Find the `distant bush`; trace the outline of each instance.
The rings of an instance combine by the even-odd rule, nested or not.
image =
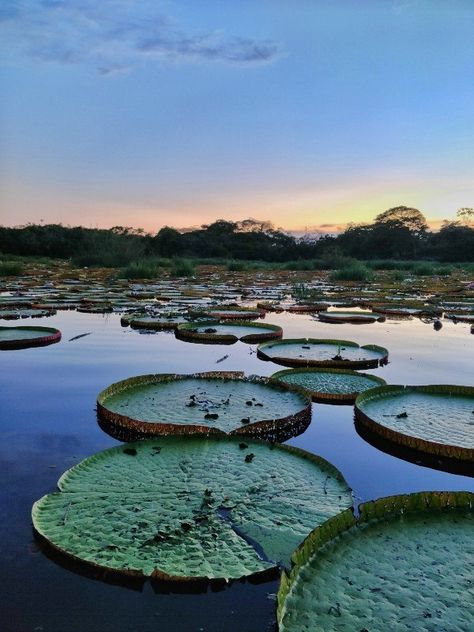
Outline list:
[[[15,276],[20,276],[23,272],[23,266],[20,262],[6,261],[4,262],[0,262],[0,277]]]
[[[367,282],[373,279],[373,273],[366,265],[358,261],[354,261],[331,273],[330,278],[333,281],[354,281]]]
[[[373,260],[365,262],[367,266],[374,270],[408,270],[412,268],[415,262],[411,261],[385,260]]]
[[[405,280],[406,276],[406,274],[401,270],[396,270],[390,275],[391,280],[396,281],[401,281]]]
[[[431,276],[436,274],[436,268],[431,264],[427,262],[421,262],[415,264],[411,269],[412,274],[416,276]]]
[[[227,265],[227,270],[233,272],[241,272],[249,270],[249,266],[246,262],[235,260],[231,260]]]
[[[189,277],[195,275],[195,268],[191,260],[185,259],[175,259],[172,263],[170,272],[171,276],[176,277]]]
[[[448,266],[441,266],[437,268],[436,267],[435,273],[440,276],[449,276],[453,272],[453,268]]]
[[[350,266],[350,265],[357,264],[358,260],[351,257],[346,256],[338,252],[327,252],[322,255],[320,262],[321,269],[329,270],[333,270],[344,269]]]
[[[144,261],[139,261],[133,262],[126,267],[121,269],[118,277],[130,279],[155,279],[158,274],[158,267],[154,261],[142,260]]]
[[[306,271],[318,269],[317,268],[314,260],[305,260],[299,259],[301,260],[292,261],[288,262],[283,265],[283,270],[298,271]]]

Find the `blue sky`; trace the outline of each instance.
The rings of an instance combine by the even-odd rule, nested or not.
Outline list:
[[[0,131],[2,136],[0,222],[9,225],[42,221],[93,226],[130,225],[154,231],[164,225],[193,226],[219,218],[238,219],[249,217],[268,219],[285,228],[326,227],[371,220],[380,210],[402,204],[419,207],[433,222],[452,217],[460,206],[474,206],[474,2],[470,0],[198,0],[176,1],[145,0],[2,0],[0,7],[0,36],[2,44]]]

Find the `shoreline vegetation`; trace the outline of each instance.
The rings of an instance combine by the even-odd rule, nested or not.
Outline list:
[[[391,271],[395,280],[402,280],[407,276],[448,276],[458,269],[474,271],[474,229],[470,220],[474,214],[473,209],[460,209],[455,221],[445,222],[439,231],[430,233],[424,216],[416,209],[402,206],[390,209],[378,215],[372,224],[348,226],[345,231],[337,235],[324,235],[316,239],[299,238],[274,228],[271,223],[249,219],[238,222],[220,220],[183,233],[166,225],[155,236],[140,229],[118,226],[109,229],[30,224],[19,227],[0,226],[0,277],[21,276],[25,262],[46,263],[51,260],[63,260],[78,268],[112,268],[121,277],[131,279],[152,279],[165,272],[171,277],[190,277],[196,275],[196,266],[205,265],[223,266],[229,272],[243,272],[264,270],[313,271],[330,271],[331,281],[349,281],[370,282],[378,270]]]

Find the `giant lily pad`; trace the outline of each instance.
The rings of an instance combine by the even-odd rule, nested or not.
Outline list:
[[[195,312],[195,315],[205,316],[211,318],[222,320],[253,320],[259,318],[263,318],[265,315],[265,310],[254,308],[239,307],[241,306],[234,307],[220,306],[222,307],[207,308],[199,312]]]
[[[189,375],[163,374],[138,376],[113,384],[99,394],[97,404],[99,419],[103,428],[118,438],[138,438],[172,433],[191,434],[227,433],[252,435],[281,440],[280,433],[286,438],[297,434],[309,424],[311,417],[311,403],[306,394],[298,388],[272,381],[267,378],[244,378],[243,374],[234,372],[213,372]]]
[[[407,317],[414,316],[418,317],[425,316],[439,316],[442,314],[442,310],[433,306],[416,305],[418,306],[387,304],[389,305],[373,305],[372,310],[373,312],[399,317]]]
[[[360,392],[385,384],[383,379],[375,376],[342,369],[327,369],[305,368],[303,369],[292,369],[280,371],[272,375],[272,379],[299,386],[308,392],[314,401],[322,403],[353,403]]]
[[[95,566],[132,575],[181,580],[238,578],[268,572],[287,562],[292,552],[314,526],[352,505],[350,490],[339,472],[325,460],[299,449],[252,440],[244,443],[235,438],[161,437],[157,439],[116,447],[94,455],[66,472],[58,482],[59,491],[45,496],[34,504],[32,514],[34,527],[56,550]]]
[[[293,555],[294,567],[289,575],[283,574],[278,595],[278,619],[280,632],[325,631],[397,630],[423,632],[438,630],[468,631],[474,619],[474,601],[472,597],[472,566],[474,558],[474,542],[472,536],[474,525],[474,495],[466,492],[424,492],[415,494],[385,498],[361,505],[359,521],[349,509],[315,529]]]
[[[376,322],[377,321],[381,322],[385,320],[385,317],[379,314],[368,312],[342,311],[335,311],[331,312],[327,311],[323,311],[318,314],[319,321],[336,324],[343,323],[363,324]]]
[[[30,309],[3,310],[0,310],[0,319],[10,320],[14,320],[28,318],[35,318],[48,317],[52,316],[56,314],[56,310],[52,309],[39,309],[34,308]]]
[[[425,452],[474,462],[474,387],[444,385],[440,386],[385,386],[362,393],[356,400],[356,420],[371,431],[393,442]]]
[[[58,342],[61,338],[61,332],[55,328],[19,326],[20,327],[0,327],[0,350],[20,349],[24,348],[49,345]]]
[[[257,354],[260,359],[267,360],[286,366],[323,367],[346,368],[374,368],[386,363],[388,359],[388,352],[385,348],[374,345],[360,346],[354,342],[341,340],[321,339],[306,339],[286,339],[276,342],[262,343],[257,350]]]
[[[129,321],[132,328],[137,329],[147,329],[158,330],[175,329],[180,324],[189,322],[184,315],[171,313],[155,316],[147,315],[134,318]]]
[[[220,323],[213,321],[207,321],[200,323],[187,323],[178,326],[175,332],[177,338],[193,342],[199,342],[225,344],[233,344],[239,340],[248,343],[257,343],[270,339],[281,338],[282,334],[282,328],[275,325],[241,321],[236,321]]]

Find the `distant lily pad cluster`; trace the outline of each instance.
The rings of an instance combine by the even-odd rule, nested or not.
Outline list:
[[[231,371],[179,374],[138,375],[110,385],[97,396],[99,426],[124,443],[86,459],[60,476],[57,491],[44,496],[33,505],[32,520],[38,537],[60,555],[104,572],[133,577],[186,582],[248,578],[282,574],[277,613],[280,632],[351,630],[463,630],[461,622],[473,619],[471,568],[459,554],[472,555],[473,495],[462,492],[427,492],[381,499],[361,505],[356,518],[350,489],[339,471],[319,456],[279,443],[304,431],[311,422],[311,402],[355,405],[356,426],[393,446],[469,465],[474,463],[474,388],[456,386],[392,386],[380,378],[357,370],[386,366],[390,352],[382,346],[328,338],[284,338],[281,326],[263,321],[267,313],[289,312],[291,322],[305,319],[324,331],[338,323],[369,324],[400,318],[417,318],[441,328],[441,317],[468,323],[474,318],[474,304],[470,290],[453,288],[451,293],[424,293],[424,288],[387,282],[350,288],[319,280],[301,286],[276,277],[259,278],[250,286],[211,274],[205,281],[179,284],[169,279],[147,283],[58,278],[55,283],[21,295],[0,297],[0,319],[51,316],[56,309],[73,309],[84,314],[120,314],[124,337],[170,331],[181,341],[205,344],[255,343],[257,358],[289,368],[266,378]],[[15,349],[57,343],[62,335],[56,328],[30,327],[0,327],[0,349]],[[89,334],[81,332],[70,341]]]

